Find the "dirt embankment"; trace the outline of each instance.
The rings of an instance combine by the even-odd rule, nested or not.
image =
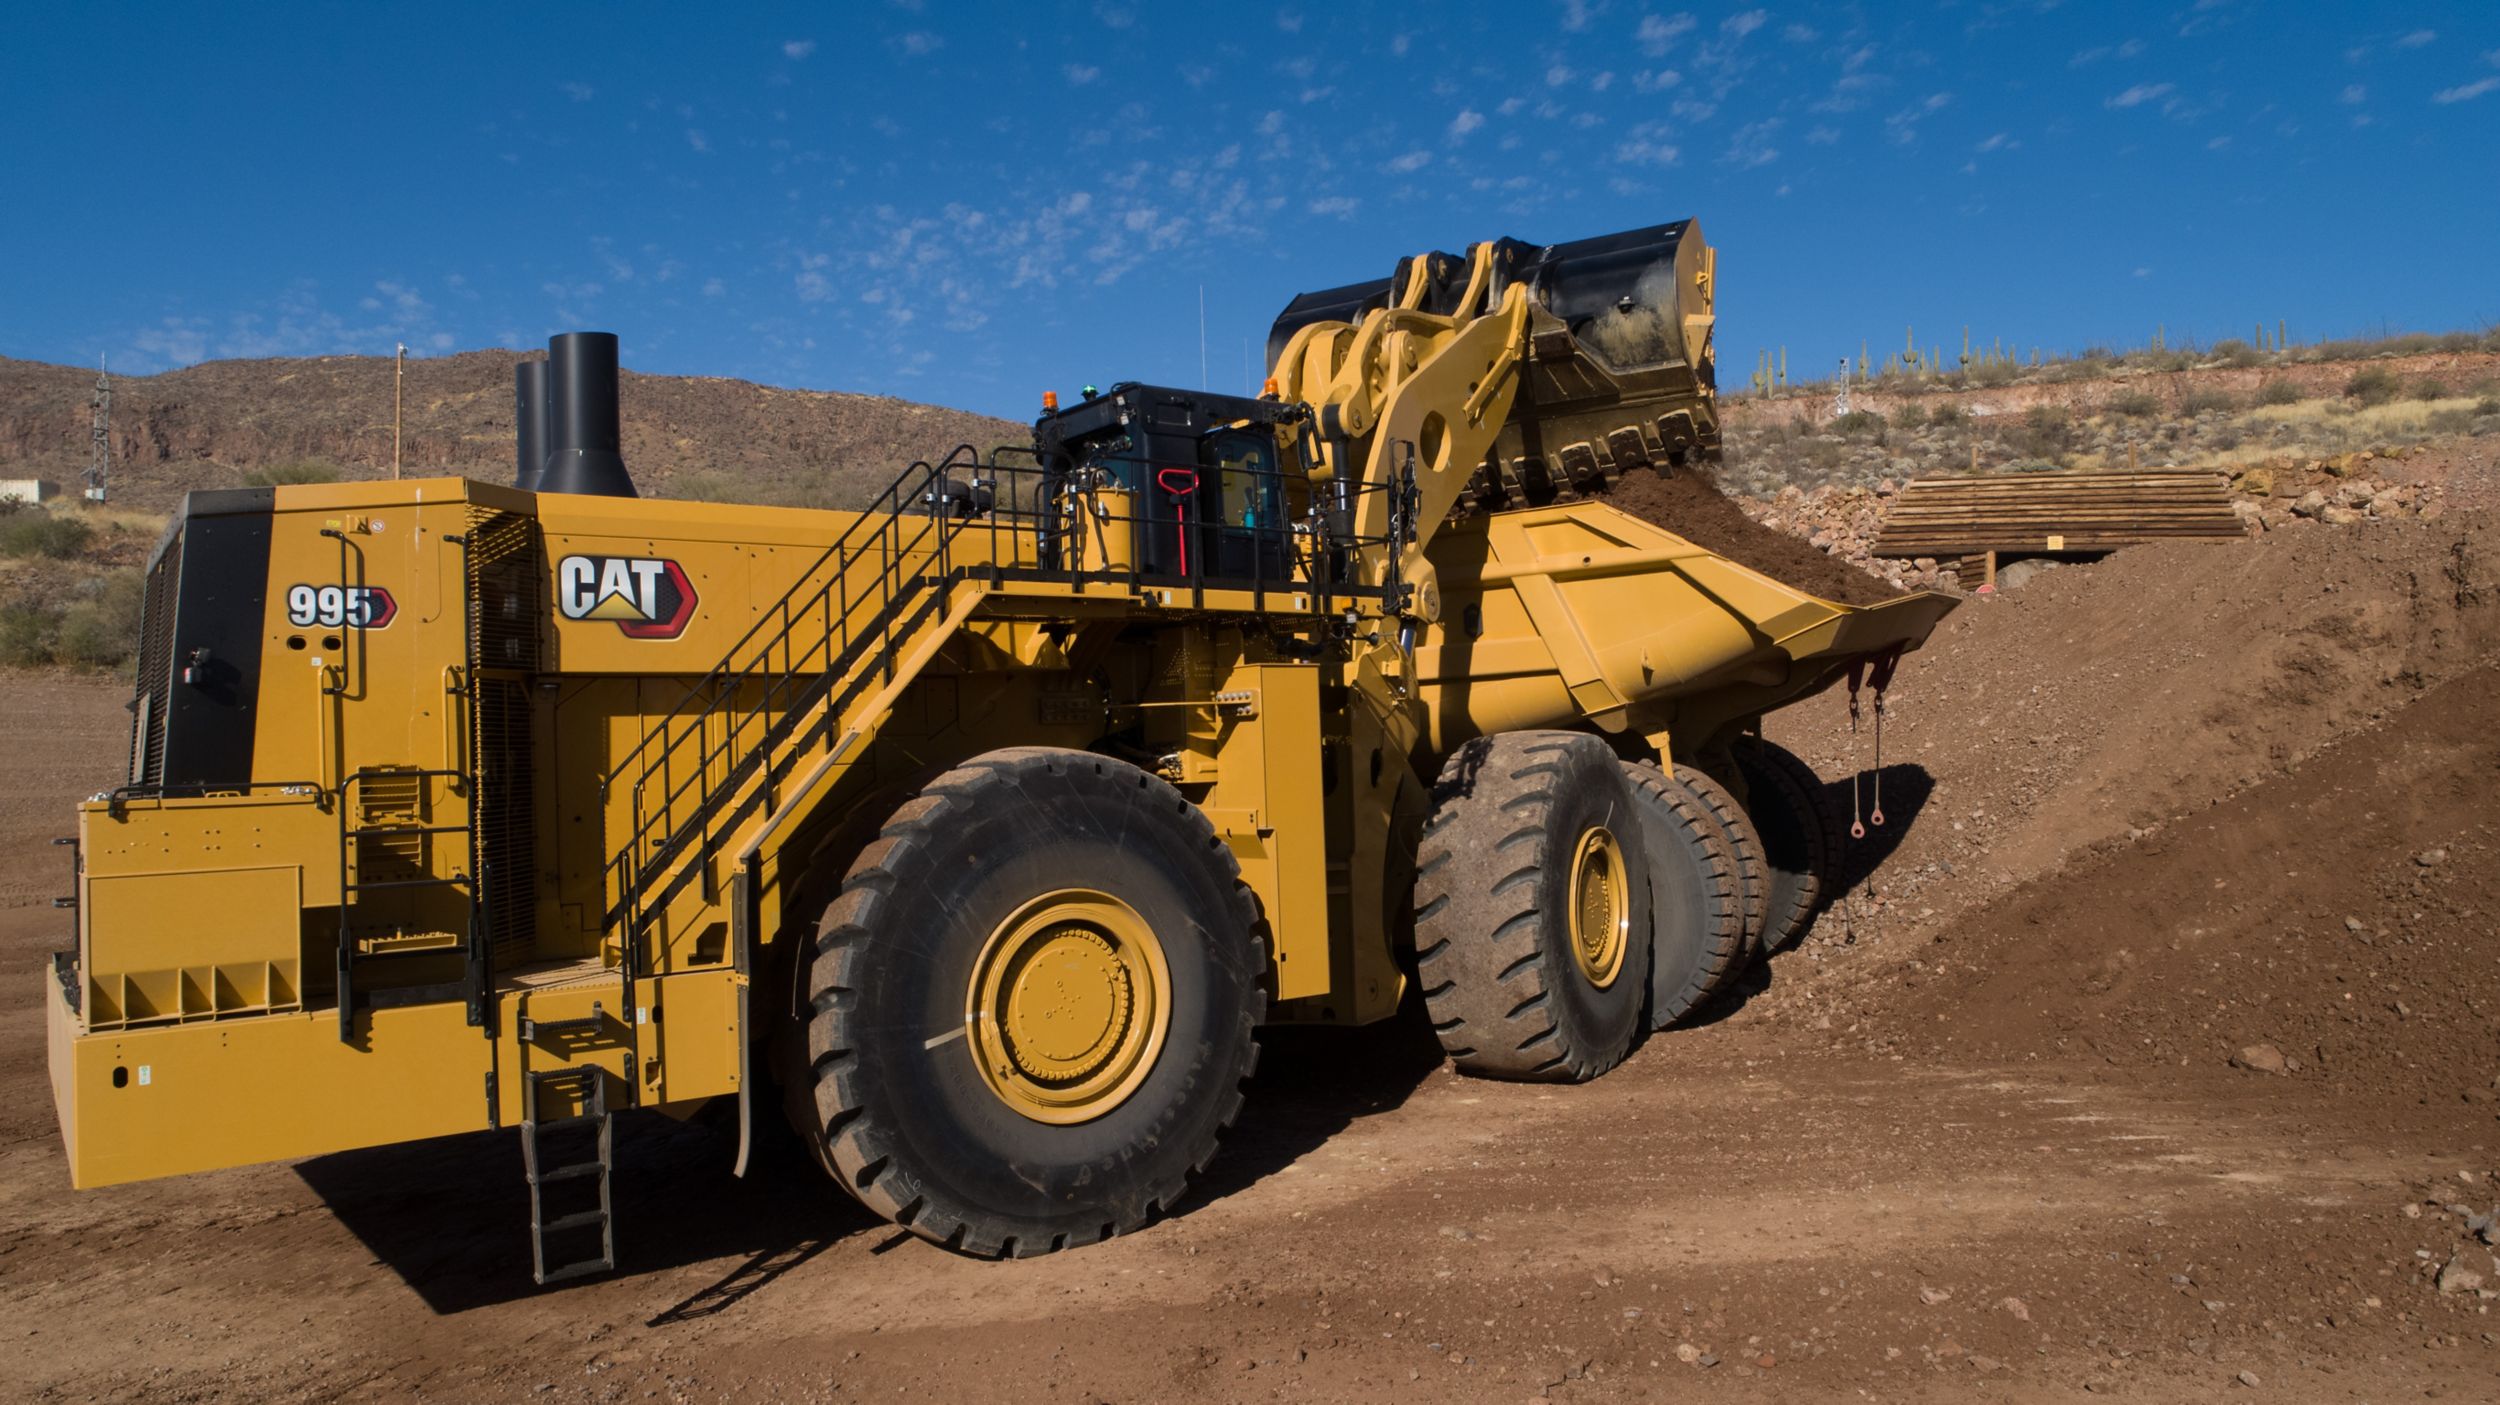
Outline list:
[[[1825,936],[1919,924],[1923,908],[1948,913],[2050,870],[2090,847],[2152,830],[2286,772],[2341,738],[2376,728],[2429,689],[2482,665],[2500,645],[2500,523],[2484,513],[2452,513],[2438,522],[2397,521],[2342,528],[2304,522],[2246,541],[2162,543],[2131,548],[2094,565],[2046,570],[2018,588],[1964,605],[1900,669],[1884,740],[1886,801],[1895,824],[1871,843],[1883,871],[1826,921]],[[1835,779],[1874,762],[1871,727],[1852,740],[1837,691],[1773,716],[1768,730]]]

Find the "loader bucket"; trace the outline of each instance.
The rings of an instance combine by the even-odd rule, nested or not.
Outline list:
[[[1494,277],[1486,308],[1459,309],[1467,285],[1468,256],[1425,254],[1423,311],[1447,315],[1490,310],[1512,284],[1528,286],[1532,308],[1520,390],[1486,465],[1470,485],[1469,502],[1480,509],[1539,504],[1596,492],[1611,477],[1641,466],[1666,467],[1716,457],[1720,444],[1713,346],[1715,255],[1690,219],[1542,247],[1511,239],[1495,240]],[[1293,333],[1317,321],[1358,322],[1371,311],[1391,306],[1416,269],[1416,258],[1401,260],[1389,278],[1303,294],[1291,300],[1272,326],[1268,347],[1270,368]]]
[[[1714,748],[1763,713],[1818,692],[1843,676],[1851,664],[1916,649],[1958,601],[1951,595],[1924,591],[1863,608],[1814,597],[1600,502],[1577,502],[1490,515],[1446,526],[1427,550],[1442,592],[1442,616],[1418,641],[1415,677],[1432,721],[1431,747],[1440,754],[1479,734],[1593,722],[1602,730],[1672,735],[1679,757]]]

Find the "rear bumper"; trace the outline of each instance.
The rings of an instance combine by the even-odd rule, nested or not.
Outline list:
[[[396,1143],[514,1124],[524,1116],[523,1084],[531,1073],[597,1064],[631,1089],[622,1106],[654,1106],[737,1092],[740,1083],[737,977],[724,967],[637,983],[640,1024],[611,1021],[592,1035],[560,1032],[619,994],[613,980],[534,990],[499,988],[495,1038],[468,1024],[460,1001],[375,1009],[359,1014],[354,1041],[342,1042],[334,1008],[88,1032],[61,979],[46,971],[47,1045],[55,1103],[73,1186],[87,1188]],[[547,1025],[528,1042],[518,1037],[524,1014]]]

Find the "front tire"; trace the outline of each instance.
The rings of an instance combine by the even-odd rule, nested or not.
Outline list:
[[[1044,747],[991,752],[936,778],[900,807],[855,863],[821,923],[810,970],[807,1033],[818,1149],[837,1179],[871,1209],[931,1241],[981,1256],[1028,1256],[1131,1232],[1174,1204],[1236,1116],[1257,1057],[1253,1028],[1265,1014],[1266,949],[1258,912],[1229,851],[1197,808],[1166,783],[1114,758]]]

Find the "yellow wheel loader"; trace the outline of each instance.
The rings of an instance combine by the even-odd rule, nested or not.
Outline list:
[[[1270,392],[1253,398],[1130,384],[1044,409],[1030,445],[916,465],[859,513],[638,500],[619,456],[615,338],[569,333],[517,376],[518,485],[447,479],[193,493],[151,561],[128,781],[78,807],[74,940],[47,976],[50,1067],[72,1179],[86,1187],[508,1126],[522,1133],[541,1281],[613,1268],[612,1116],[734,1104],[743,1170],[754,1118],[780,1105],[841,1187],[915,1233],[973,1254],[1030,1255],[1133,1230],[1180,1199],[1240,1109],[1263,1025],[1379,1022],[1416,996],[1461,1069],[1507,1079],[1586,1080],[1692,1010],[1811,913],[1821,845],[1809,775],[1755,737],[1761,714],[1921,642],[1952,602],[1922,594],[1859,610],[1816,599],[1606,505],[1598,490],[1619,473],[1690,471],[1715,453],[1711,252],[1687,222],[1550,247],[1501,240],[1403,261],[1390,279],[1296,299],[1276,325]]]

